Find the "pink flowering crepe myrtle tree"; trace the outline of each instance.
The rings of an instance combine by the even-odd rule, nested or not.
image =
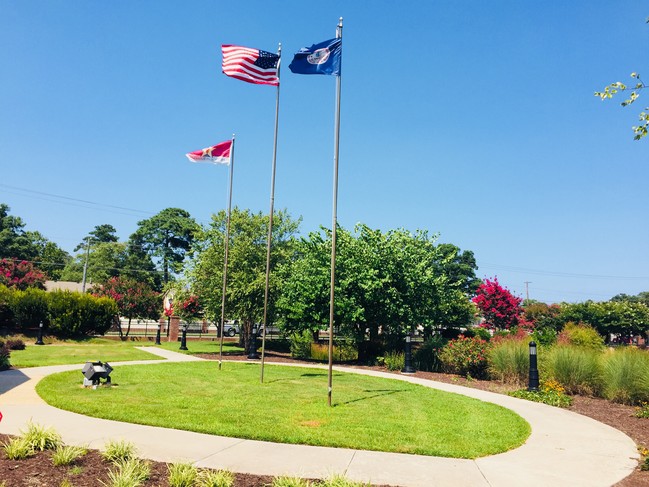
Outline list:
[[[529,326],[531,324],[523,319],[522,314],[523,311],[521,307],[522,299],[513,295],[509,290],[499,284],[495,276],[493,279],[486,279],[478,288],[475,296],[472,301],[477,306],[485,320],[484,326],[491,329],[500,330],[508,330],[514,327],[521,325]]]

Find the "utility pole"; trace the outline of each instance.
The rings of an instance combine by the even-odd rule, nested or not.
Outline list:
[[[529,300],[529,284],[532,282],[530,281],[525,281],[526,293],[526,300]]]
[[[86,236],[86,253],[84,265],[83,269],[82,286],[82,293],[85,293],[86,287],[86,283],[87,271],[89,256],[90,242],[90,238]]]

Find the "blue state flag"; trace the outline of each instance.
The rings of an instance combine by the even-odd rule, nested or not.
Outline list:
[[[340,76],[341,70],[342,38],[335,38],[311,46],[307,48],[302,48],[299,52],[295,54],[289,68],[294,74],[318,74]]]

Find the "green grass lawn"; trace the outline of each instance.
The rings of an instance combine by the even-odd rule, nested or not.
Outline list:
[[[33,339],[23,339],[27,345],[25,350],[11,350],[10,362],[13,367],[28,367],[82,363],[99,360],[110,363],[122,361],[143,360],[161,360],[159,356],[138,349],[135,347],[155,346],[154,342],[142,340],[134,341],[124,341],[102,338],[94,338],[83,340],[45,340],[46,345],[36,346]],[[191,354],[206,353],[219,353],[219,341],[188,341],[188,351],[179,350],[180,342],[167,342],[163,341],[159,347],[168,350]],[[230,352],[243,351],[235,342],[224,342],[223,351],[224,355]]]
[[[166,342],[161,340],[161,345],[159,347],[172,351],[189,354],[200,354],[207,353],[218,354],[220,343],[217,338],[216,340],[187,341],[187,351],[179,350],[180,342]],[[223,354],[235,352],[240,352],[245,351],[235,341],[224,341],[223,346]],[[150,342],[142,342],[140,346],[154,345]]]
[[[111,376],[115,387],[95,389],[82,388],[78,371],[50,375],[37,384],[37,393],[51,405],[87,415],[128,422],[139,423],[234,437],[290,443],[352,448],[462,458],[473,458],[506,451],[521,445],[530,434],[530,427],[519,415],[497,405],[396,380],[336,372],[333,381],[333,408],[326,407],[327,375],[326,370],[266,365],[265,384],[259,384],[259,364],[226,362],[220,372],[215,362],[190,362],[116,367]]]
[[[98,360],[111,362],[138,360],[159,360],[160,357],[134,348],[143,345],[147,342],[124,342],[99,338],[85,340],[75,341],[76,340],[59,341],[41,346],[34,345],[33,342],[26,342],[27,346],[24,350],[12,350],[10,354],[10,364],[15,367],[27,367],[72,364]]]

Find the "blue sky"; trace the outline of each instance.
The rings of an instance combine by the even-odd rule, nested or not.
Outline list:
[[[298,48],[334,37],[337,19],[344,16],[340,168],[338,219],[346,229],[361,221],[376,229],[424,229],[477,255],[479,277],[498,276],[500,282],[522,297],[528,280],[530,297],[547,302],[605,300],[620,292],[631,294],[649,290],[647,195],[649,140],[635,142],[631,130],[648,94],[631,107],[621,108],[618,101],[602,102],[592,94],[612,81],[630,82],[629,73],[648,71],[649,29],[644,1],[601,2],[440,1],[304,2],[141,1],[0,1],[0,201],[9,204],[12,213],[69,251],[97,224],[111,223],[125,241],[140,221],[168,207],[185,208],[202,224],[226,205],[227,168],[189,163],[183,155],[237,135],[233,205],[268,212],[276,89],[242,82],[221,74],[220,44],[238,44],[275,52],[280,41],[283,49],[275,206],[302,218],[303,234],[331,224],[333,137],[335,78],[293,75],[286,66]]]

